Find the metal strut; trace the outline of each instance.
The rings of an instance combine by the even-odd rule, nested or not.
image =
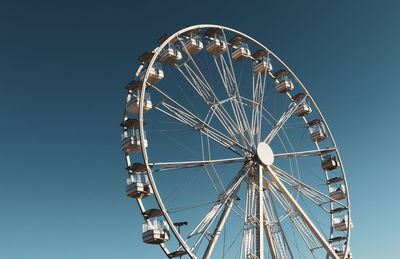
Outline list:
[[[339,259],[339,258],[331,246],[325,239],[303,210],[297,202],[289,192],[284,185],[277,176],[270,166],[265,166],[265,168],[268,174],[274,183],[277,185],[279,189],[303,220],[304,222],[307,226],[313,233],[318,240],[325,249],[330,256],[335,259]]]

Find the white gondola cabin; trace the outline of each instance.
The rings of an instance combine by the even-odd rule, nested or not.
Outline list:
[[[182,59],[182,54],[178,49],[176,46],[173,46],[169,45],[169,46],[161,51],[160,56],[160,61],[165,64],[169,65],[173,65],[177,63],[178,61]]]
[[[330,155],[332,154],[326,154],[328,155],[324,155],[321,160],[322,168],[326,170],[332,170],[337,168],[340,167],[340,163],[337,159],[336,156]]]
[[[139,106],[141,93],[138,91],[136,96],[132,96],[131,100],[127,103],[127,111],[133,114],[138,114],[139,112]],[[150,93],[146,92],[144,97],[143,112],[144,114],[152,108],[152,105]]]
[[[218,56],[219,55],[223,53],[227,50],[227,44],[224,39],[223,39],[220,37],[213,37],[215,38],[210,38],[210,40],[208,43],[207,47],[207,51],[214,55]]]
[[[273,67],[272,66],[271,61],[269,57],[263,57],[262,59],[258,60],[253,63],[253,71],[256,73],[264,75],[265,74],[272,71]]]
[[[189,54],[194,55],[201,51],[202,50],[204,46],[202,41],[201,40],[200,36],[196,35],[190,35],[190,38],[184,41],[184,49],[186,49]]]
[[[350,225],[350,228],[352,228],[352,223],[349,224],[348,216],[346,214],[345,216],[334,218],[333,217],[333,222],[335,230],[340,231],[344,231],[348,229]]]
[[[148,244],[160,244],[165,242],[169,240],[170,236],[169,231],[169,227],[166,221],[154,219],[153,219],[143,224],[142,241]]]
[[[248,44],[242,43],[241,44],[237,46],[237,48],[233,51],[232,56],[233,59],[237,61],[242,61],[251,56],[251,53],[249,49]]]
[[[298,106],[295,111],[295,114],[298,116],[305,116],[311,113],[312,111],[312,109],[308,100],[303,100]]]
[[[159,82],[160,80],[164,78],[164,73],[162,69],[162,67],[160,63],[156,62],[156,64],[155,62],[151,68],[146,67],[148,68],[142,70],[139,75],[140,80],[143,81],[147,70],[149,70],[149,74],[147,79],[147,83],[150,84],[155,84]]]
[[[344,254],[346,246],[344,245],[337,245],[339,246],[334,246],[333,249],[339,258],[342,259],[352,259],[352,254],[350,250],[350,248],[348,248],[347,258],[343,257],[345,256]]]
[[[137,153],[141,152],[142,148],[143,147],[147,148],[148,144],[147,142],[146,135],[144,135],[144,143],[141,143],[139,129],[131,128],[133,129],[128,129],[128,136],[123,136],[123,139],[121,143],[121,148],[124,152],[131,153]],[[130,136],[129,131],[131,131],[131,135]]]
[[[324,123],[321,121],[317,119],[308,123],[307,125],[310,135],[310,139],[315,142],[318,142],[326,139],[327,137],[326,129]]]
[[[129,178],[127,178],[127,182],[126,195],[132,198],[142,199],[149,196],[153,194],[153,190],[152,189],[148,178],[146,174],[144,173],[133,173],[135,174],[131,174]]]
[[[342,183],[342,185],[335,185],[333,186],[329,185],[328,187],[329,193],[329,197],[335,200],[340,200],[346,198],[346,192],[345,187]]]
[[[286,76],[283,77],[283,78],[279,80],[277,79],[276,85],[275,88],[279,93],[286,93],[293,90],[294,89],[294,85],[291,79],[290,79]]]
[[[311,113],[312,111],[312,109],[310,103],[306,98],[306,96],[304,93],[300,93],[296,95],[291,98],[295,101],[299,101],[298,106],[295,111],[295,114],[298,116],[302,117],[307,115]]]

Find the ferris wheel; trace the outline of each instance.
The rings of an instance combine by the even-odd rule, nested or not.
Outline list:
[[[207,24],[188,27],[170,35],[166,34],[159,39],[157,48],[144,53],[138,58],[140,63],[133,80],[125,87],[128,91],[124,114],[121,148],[125,155],[128,173],[126,195],[136,200],[143,217],[142,236],[143,243],[160,245],[167,258],[241,258],[245,259],[280,258],[352,258],[349,245],[351,227],[350,202],[345,173],[334,139],[325,119],[310,94],[294,73],[269,49],[248,35],[227,27]]]

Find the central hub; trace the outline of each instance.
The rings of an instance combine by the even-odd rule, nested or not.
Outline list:
[[[263,142],[260,142],[257,147],[257,155],[260,161],[263,165],[269,166],[273,164],[274,160],[274,155],[272,150],[269,145]]]

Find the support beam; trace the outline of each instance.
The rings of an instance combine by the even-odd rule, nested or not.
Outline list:
[[[158,172],[173,170],[177,170],[182,169],[198,167],[210,166],[225,164],[237,163],[246,161],[245,158],[240,157],[238,158],[232,158],[220,159],[212,160],[194,161],[172,162],[167,162],[151,163],[148,165],[153,166],[162,166],[161,168],[153,170],[153,173]]]
[[[268,246],[269,244],[269,249],[271,256],[272,259],[278,259],[276,247],[275,242],[273,235],[272,230],[269,224],[269,220],[265,222],[264,223],[264,230],[266,234],[267,238]],[[264,215],[265,219],[268,219],[267,214],[265,207],[264,208]]]
[[[258,219],[259,225],[257,228],[256,233],[256,254],[258,258],[259,259],[263,259],[264,257],[264,229],[263,231],[264,225],[264,214],[263,193],[263,168],[260,164],[258,167],[257,180],[258,189],[256,193],[257,200],[256,211],[256,215]]]
[[[263,182],[266,190],[265,191],[265,197],[266,195],[265,204],[265,214],[268,215],[266,207],[270,206],[269,207],[269,212],[271,213],[271,217],[279,229],[280,233],[283,243],[284,243],[282,247],[283,251],[279,251],[281,255],[281,258],[285,258],[283,259],[290,258],[294,258],[282,227],[281,222],[274,203],[272,199],[273,199],[272,194],[271,196],[270,184],[271,184],[264,176]],[[276,245],[276,239],[279,238],[279,233],[275,232],[274,240]],[[279,249],[279,247],[275,247],[275,249]],[[272,258],[275,259],[273,256],[272,254]],[[280,257],[275,257],[278,258]]]
[[[223,206],[227,203],[229,198],[233,192],[235,192],[236,188],[240,188],[240,186],[247,174],[249,169],[253,165],[252,161],[248,161],[242,168],[231,182],[225,192],[223,196],[220,198],[203,219],[194,229],[185,241],[194,236],[198,234],[201,235],[189,251],[193,251],[197,246],[208,231],[212,223],[222,209]]]
[[[217,242],[222,230],[231,210],[231,209],[241,185],[238,185],[234,191],[230,196],[227,201],[223,212],[220,218],[214,231],[211,239],[204,254],[203,259],[209,259],[215,246],[216,242]]]
[[[277,176],[270,166],[264,166],[265,169],[272,180],[278,187],[282,193],[298,214],[302,218],[304,222],[307,226],[313,233],[320,243],[326,250],[329,255],[334,259],[339,259],[339,258],[332,248],[330,244],[326,241],[322,234],[321,234],[313,223],[287,189]]]
[[[336,151],[336,148],[328,148],[324,149],[317,150],[301,151],[289,153],[275,154],[274,153],[274,157],[277,158],[283,157],[285,158],[289,157],[293,157],[312,156],[319,156],[323,154],[331,152]]]

